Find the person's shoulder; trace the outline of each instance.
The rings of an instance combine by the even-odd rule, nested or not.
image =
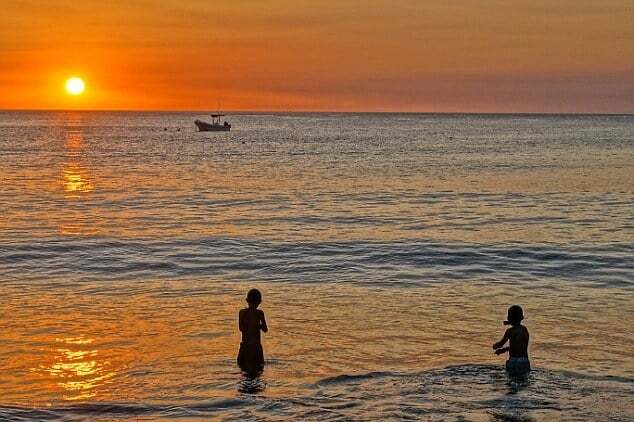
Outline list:
[[[258,315],[263,317],[264,315],[264,311],[261,309],[257,309],[257,311]]]
[[[528,333],[528,329],[523,325],[518,325],[510,327],[506,332],[510,335],[518,336],[523,335],[527,335]]]
[[[240,309],[239,314],[241,316],[245,314],[247,310],[246,308],[242,308],[244,309]]]
[[[522,332],[523,332],[523,326],[519,325],[515,326],[512,326],[507,329],[507,334],[515,336]]]

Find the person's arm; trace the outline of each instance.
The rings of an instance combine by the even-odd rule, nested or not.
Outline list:
[[[509,334],[510,328],[508,331],[507,329],[502,339],[498,342],[494,344],[493,345],[493,349],[496,350],[501,349],[508,340],[509,338]],[[501,352],[499,353],[503,353],[505,352]]]
[[[244,310],[240,310],[239,315],[239,331],[242,332],[245,330],[244,321]]]
[[[260,314],[260,326],[262,330],[264,333],[268,332],[268,329],[263,311],[261,311]]]

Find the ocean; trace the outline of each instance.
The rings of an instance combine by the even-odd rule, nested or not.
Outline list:
[[[634,115],[530,115],[283,113],[236,114],[226,117],[234,127],[227,133],[197,133],[193,121],[205,113],[119,112],[4,112],[0,121],[0,418],[12,420],[212,420],[451,420],[470,421],[545,420],[634,420],[634,167]],[[235,364],[240,338],[236,321],[248,289],[260,288],[270,331],[262,336],[267,367],[259,378],[244,377]],[[491,345],[502,337],[507,307],[521,304],[531,336],[529,353],[534,371],[524,383],[507,378],[503,358],[492,353]]]

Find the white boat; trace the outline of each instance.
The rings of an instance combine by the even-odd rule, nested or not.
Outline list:
[[[221,123],[219,118],[225,116],[221,114],[211,114],[212,119],[212,123],[205,122],[197,119],[194,122],[197,127],[199,131],[230,131],[232,125],[225,121]]]

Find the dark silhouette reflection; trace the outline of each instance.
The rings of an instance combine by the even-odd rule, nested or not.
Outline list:
[[[266,384],[264,380],[260,378],[261,371],[257,373],[253,374],[243,373],[243,377],[238,386],[238,392],[245,394],[256,394],[261,392],[265,390]]]
[[[504,414],[492,413],[490,421],[495,422],[531,422],[535,420],[535,419],[527,415],[524,411],[520,411],[520,413]]]
[[[529,372],[517,375],[511,373],[507,371],[508,380],[507,382],[508,390],[507,394],[511,395],[519,393],[522,390],[529,386]]]
[[[526,377],[529,373],[531,369],[528,357],[529,331],[521,323],[524,318],[522,308],[515,304],[508,309],[507,320],[503,324],[512,326],[506,331],[502,339],[493,345],[496,354],[499,355],[508,352],[509,358],[506,363],[506,369],[510,377],[521,379]],[[508,340],[509,346],[504,348],[504,346]]]
[[[237,359],[238,366],[248,375],[252,377],[256,377],[262,372],[264,365],[264,358],[261,340],[260,331],[267,332],[268,330],[263,310],[257,309],[262,301],[262,296],[259,290],[255,289],[251,289],[248,293],[246,299],[248,307],[239,311],[239,329],[242,334],[242,339]]]

